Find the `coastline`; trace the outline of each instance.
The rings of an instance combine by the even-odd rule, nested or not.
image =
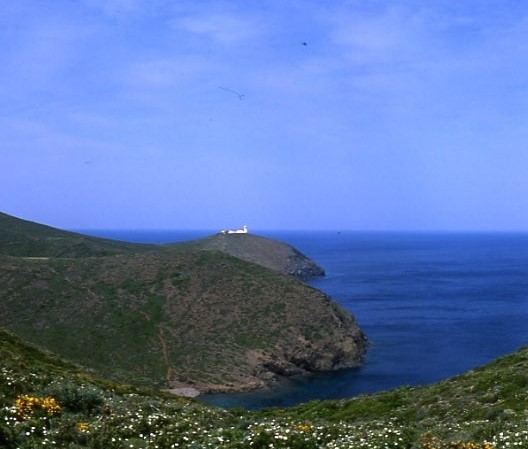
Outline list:
[[[202,394],[202,392],[194,388],[190,387],[183,387],[179,388],[174,388],[163,390],[162,391],[168,392],[177,396],[192,398],[196,398]]]

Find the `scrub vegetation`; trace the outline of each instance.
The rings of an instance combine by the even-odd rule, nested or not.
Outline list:
[[[282,448],[299,449],[332,448],[485,449],[528,448],[528,396],[527,383],[528,347],[468,373],[427,387],[405,388],[379,394],[338,401],[316,401],[288,409],[272,409],[251,413],[240,409],[228,410],[206,407],[193,400],[155,391],[115,383],[85,372],[77,366],[54,355],[22,341],[10,333],[0,330],[0,447],[8,449],[28,449],[48,447],[114,449],[137,448],[167,449],[171,448]]]
[[[91,238],[0,215],[0,286],[0,324],[26,340],[40,345],[115,380],[159,388],[192,387],[201,391],[234,391],[271,385],[283,376],[304,375],[316,370],[336,369],[360,364],[366,347],[366,341],[353,317],[324,294],[289,276],[218,250],[197,248],[192,245],[135,245]],[[261,239],[260,248],[268,247],[267,239]]]

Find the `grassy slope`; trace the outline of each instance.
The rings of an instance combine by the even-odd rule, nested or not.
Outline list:
[[[283,416],[289,416],[298,418],[319,417],[334,421],[346,420],[353,422],[362,421],[366,422],[383,417],[391,417],[420,429],[442,428],[445,422],[462,422],[481,421],[485,423],[484,428],[493,430],[493,426],[489,426],[487,422],[500,423],[520,414],[524,414],[528,408],[528,345],[515,353],[502,357],[491,363],[463,374],[429,386],[419,387],[405,387],[371,396],[363,396],[353,400],[344,400],[320,402],[316,401],[304,404],[279,413]]]
[[[95,238],[71,232],[64,231],[40,224],[16,218],[0,212],[0,254],[28,257],[83,257],[104,256],[125,253],[147,251],[153,246],[127,243]]]
[[[109,376],[124,380],[134,379],[136,383],[166,386],[165,380],[199,384],[213,384],[236,387],[237,382],[247,382],[253,368],[248,364],[247,351],[273,349],[286,343],[293,346],[298,334],[314,342],[330,337],[341,331],[336,325],[335,306],[319,292],[289,278],[244,262],[225,254],[208,252],[163,252],[102,258],[34,260],[0,257],[0,282],[6,287],[0,291],[0,323],[27,339],[40,344]]]
[[[117,379],[155,386],[175,386],[179,383],[192,384],[201,388],[229,389],[262,386],[270,373],[297,369],[295,358],[320,345],[320,352],[332,354],[340,348],[327,345],[328,341],[339,341],[352,332],[361,344],[360,332],[352,319],[321,293],[295,280],[221,252],[193,250],[184,245],[158,249],[84,237],[2,215],[0,228],[11,236],[1,237],[12,255],[0,255],[0,324],[33,342],[38,343],[62,355]],[[6,245],[8,237],[31,246]],[[20,252],[27,249],[32,257],[20,257]],[[103,257],[100,254],[113,251],[122,253]]]
[[[370,448],[460,449],[528,447],[527,411],[528,347],[476,370],[428,387],[400,389],[376,395],[338,401],[317,401],[286,410],[274,409],[252,414],[239,410],[231,412],[204,407],[194,401],[112,383],[83,372],[73,365],[23,342],[0,329],[0,447],[8,449],[46,447],[77,448],[194,448],[215,447],[228,449],[257,448]],[[58,413],[51,413],[42,407],[35,406],[23,415],[15,402],[23,394],[39,399],[52,398],[60,404]]]

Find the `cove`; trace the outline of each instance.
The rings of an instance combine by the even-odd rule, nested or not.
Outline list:
[[[202,395],[199,400],[207,404],[223,407],[243,407],[249,409],[293,405],[311,400],[349,398],[361,394],[369,394],[406,385],[425,385],[462,373],[515,350],[528,341],[528,233],[373,233],[319,231],[272,233],[266,235],[291,244],[323,267],[327,273],[326,277],[312,281],[311,285],[325,292],[353,314],[369,339],[370,345],[365,363],[361,368],[329,373],[319,373],[307,378],[284,382],[276,389],[233,394]]]

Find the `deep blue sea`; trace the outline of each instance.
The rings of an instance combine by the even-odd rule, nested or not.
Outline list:
[[[528,342],[528,234],[507,233],[436,233],[339,232],[320,231],[316,232],[261,232],[257,234],[288,242],[327,270],[326,277],[312,281],[311,285],[325,292],[354,315],[370,342],[365,364],[360,368],[332,373],[317,374],[310,378],[288,383],[275,391],[263,391],[234,395],[208,395],[201,398],[203,402],[224,407],[240,406],[252,409],[274,406],[287,406],[314,399],[346,398],[365,393],[371,393],[406,385],[424,385],[464,372],[515,350]],[[89,231],[93,235],[138,242],[160,243],[193,239],[211,234],[203,231]]]

